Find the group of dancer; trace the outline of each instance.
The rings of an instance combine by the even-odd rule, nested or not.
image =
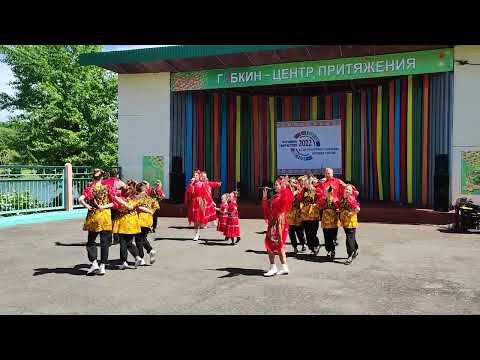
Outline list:
[[[358,245],[356,239],[356,229],[358,225],[357,215],[361,209],[357,199],[359,194],[354,186],[334,177],[332,169],[328,168],[325,171],[325,177],[319,180],[311,174],[302,176],[297,179],[286,176],[280,178],[275,182],[274,195],[269,197],[269,188],[264,188],[262,205],[264,212],[264,217],[268,225],[265,241],[265,247],[267,251],[270,263],[270,269],[263,275],[267,276],[282,275],[289,273],[285,248],[288,233],[295,253],[299,253],[298,242],[302,246],[301,251],[306,251],[305,241],[313,256],[318,255],[320,246],[317,234],[320,224],[323,231],[327,256],[330,261],[335,260],[335,251],[339,226],[343,227],[346,235],[346,245],[348,257],[344,264],[349,265],[358,255]],[[275,263],[275,255],[279,256],[283,269],[278,270]]]
[[[318,255],[320,247],[319,239],[317,235],[320,223],[323,231],[327,256],[330,261],[335,260],[335,249],[337,245],[338,227],[343,227],[347,238],[346,243],[348,257],[344,264],[349,265],[358,255],[358,245],[356,239],[356,229],[358,225],[357,215],[361,209],[357,199],[359,194],[354,186],[334,177],[332,168],[326,168],[324,178],[318,179],[311,174],[296,178],[285,176],[277,178],[274,189],[264,187],[262,205],[267,228],[265,242],[265,247],[269,256],[270,268],[264,275],[289,274],[285,249],[287,235],[289,236],[295,253],[306,251],[306,244],[310,250],[312,255]],[[221,182],[209,181],[207,175],[204,171],[196,170],[185,194],[188,222],[194,225],[195,232],[193,240],[197,241],[200,237],[200,229],[205,228],[212,224],[217,226],[217,230],[223,233],[226,241],[230,238],[232,246],[240,241],[240,227],[236,192],[229,193],[222,195],[220,208],[216,207],[212,194],[212,190],[221,186]],[[278,270],[275,263],[276,254],[280,259],[282,269]],[[219,217],[215,211],[219,211]],[[302,246],[300,251],[298,245]]]
[[[99,169],[95,169],[92,174],[93,180],[88,184],[79,198],[79,202],[88,210],[83,229],[88,232],[87,244],[86,244],[88,259],[92,263],[86,275],[105,275],[109,254],[109,248],[112,242],[112,237],[117,238],[120,244],[120,269],[124,270],[146,265],[144,258],[144,248],[147,252],[150,264],[154,264],[156,252],[148,241],[148,234],[155,230],[160,203],[165,196],[160,181],[153,187],[146,181],[138,182],[134,180],[130,180],[125,183],[119,179],[117,171],[112,171],[109,178],[105,179],[105,172]],[[100,236],[101,255],[99,264],[97,260],[97,249],[95,239]],[[127,261],[129,251],[135,259],[135,266],[130,266]]]
[[[196,170],[186,190],[185,197],[185,205],[187,209],[187,216],[189,224],[194,224],[195,234],[192,240],[198,241],[200,237],[200,229],[210,226],[216,226],[217,230],[223,234],[226,241],[231,240],[231,244],[235,245],[241,240],[239,218],[237,202],[238,192],[225,193],[221,197],[221,202],[220,207],[217,207],[213,198],[212,191],[221,186],[221,182],[209,181],[205,171]],[[209,242],[205,238],[204,242]]]
[[[338,228],[343,226],[346,236],[346,245],[348,257],[344,264],[349,265],[358,256],[358,244],[356,240],[357,216],[361,208],[357,200],[359,194],[354,186],[334,177],[332,169],[326,168],[324,178],[318,179],[311,174],[295,178],[283,175],[277,179],[273,189],[264,186],[262,204],[267,229],[264,243],[269,257],[270,267],[264,276],[285,275],[289,273],[285,248],[288,235],[295,253],[305,252],[307,246],[313,256],[317,256],[320,248],[320,241],[317,235],[320,224],[323,231],[325,247],[329,261],[334,261],[337,242]],[[125,183],[119,179],[116,172],[111,173],[109,178],[105,180],[105,173],[99,169],[93,171],[93,180],[87,186],[78,200],[88,210],[83,229],[88,232],[87,253],[91,266],[87,274],[104,275],[113,235],[120,242],[120,269],[135,268],[146,265],[144,258],[144,248],[149,256],[150,265],[154,263],[156,253],[148,240],[148,234],[155,231],[160,203],[165,197],[160,181],[153,188],[147,181],[137,182],[131,179]],[[217,208],[212,191],[220,187],[222,182],[209,181],[206,172],[197,170],[186,189],[185,198],[188,222],[194,225],[194,241],[200,240],[200,230],[214,225],[233,246],[240,242],[240,228],[237,198],[237,191],[221,195],[221,204]],[[101,258],[98,264],[95,240],[100,235]],[[130,266],[127,261],[129,251],[135,259],[134,266]],[[275,263],[276,255],[280,260],[282,267],[279,271]]]

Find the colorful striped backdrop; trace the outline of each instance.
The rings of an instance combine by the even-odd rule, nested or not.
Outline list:
[[[232,191],[240,184],[242,198],[256,198],[258,186],[274,181],[276,168],[275,137],[276,122],[283,121],[342,119],[343,172],[340,176],[358,187],[363,198],[403,202],[431,206],[433,202],[433,175],[435,154],[449,154],[453,81],[452,73],[412,76],[384,80],[380,85],[348,92],[314,96],[288,96],[234,95],[223,92],[172,92],[171,155],[182,157],[186,179],[190,178],[195,169],[205,169],[211,178],[223,182],[221,192]]]

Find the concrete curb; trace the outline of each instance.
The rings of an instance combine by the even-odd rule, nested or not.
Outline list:
[[[20,215],[0,218],[0,228],[14,227],[20,225],[26,225],[49,222],[76,219],[85,217],[87,213],[87,209],[76,209],[78,210],[66,211],[61,211],[24,215]]]

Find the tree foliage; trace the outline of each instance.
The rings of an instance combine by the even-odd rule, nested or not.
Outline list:
[[[10,66],[15,78],[10,84],[14,91],[14,95],[0,93],[0,109],[15,111],[18,115],[13,116],[6,126],[0,127],[0,131],[10,134],[10,139],[5,141],[5,147],[17,161],[29,164],[62,165],[66,162],[71,162],[76,165],[89,165],[103,167],[117,165],[117,80],[115,75],[98,67],[78,65],[79,54],[100,51],[102,46],[78,45],[24,45],[10,46],[0,45],[0,55],[4,55],[1,61]]]

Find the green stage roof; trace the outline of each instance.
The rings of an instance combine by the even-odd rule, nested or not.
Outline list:
[[[95,65],[99,66],[113,64],[122,64],[145,63],[167,60],[173,60],[195,58],[252,52],[257,52],[286,49],[291,48],[304,47],[309,45],[178,45],[176,46],[169,46],[153,48],[138,49],[119,51],[114,51],[82,54],[80,57],[80,65]]]

